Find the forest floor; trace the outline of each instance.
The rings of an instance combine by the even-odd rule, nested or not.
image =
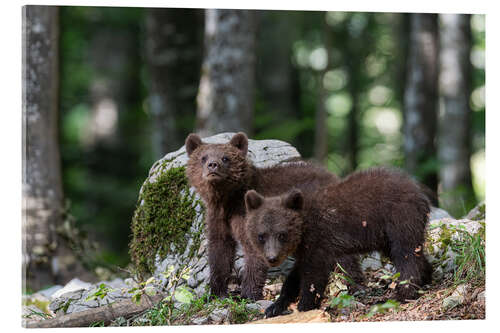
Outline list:
[[[400,304],[392,300],[394,291],[389,288],[381,289],[377,284],[376,274],[368,274],[366,284],[370,287],[365,287],[364,292],[352,297],[339,294],[324,300],[319,310],[313,311],[309,314],[297,312],[295,303],[290,306],[292,313],[288,315],[254,321],[258,323],[330,322],[354,322],[405,321],[475,319],[485,319],[485,300],[484,296],[485,286],[484,278],[468,283],[455,283],[451,279],[437,282],[424,288],[421,296],[417,299]],[[452,295],[458,289],[463,290],[463,298],[453,306],[449,305],[446,299]],[[265,288],[272,291],[267,293],[266,298],[272,300],[274,291],[279,289],[279,285]]]

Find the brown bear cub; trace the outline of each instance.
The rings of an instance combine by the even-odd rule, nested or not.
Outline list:
[[[299,295],[298,311],[306,311],[318,307],[328,281],[329,274],[334,269],[337,259],[343,256],[378,250],[390,257],[400,275],[400,281],[406,280],[410,283],[400,284],[397,289],[397,298],[402,301],[417,296],[415,286],[421,286],[431,281],[432,267],[425,258],[423,248],[426,224],[430,210],[429,201],[418,185],[401,172],[382,168],[377,168],[354,173],[339,183],[327,186],[310,197],[296,189],[280,196],[265,197],[254,191],[247,192],[245,199],[247,212],[246,223],[247,233],[255,249],[272,266],[278,265],[288,255],[294,254],[296,260],[296,264],[284,283],[278,300],[266,310],[266,316],[271,317],[281,314]]]
[[[234,261],[236,241],[240,242],[244,252],[245,266],[241,283],[241,296],[255,300],[262,298],[262,290],[267,274],[268,264],[252,247],[246,235],[245,222],[245,206],[244,195],[249,189],[254,189],[268,196],[278,195],[296,187],[307,195],[311,195],[321,187],[340,182],[336,176],[324,169],[305,162],[290,162],[282,165],[266,168],[257,168],[247,159],[248,139],[244,133],[238,133],[226,144],[204,144],[198,135],[190,134],[186,140],[186,150],[189,157],[186,173],[190,182],[204,202],[206,210],[205,215],[206,229],[208,241],[208,261],[210,269],[210,285],[212,294],[221,297],[227,296],[227,287]],[[356,257],[346,257],[339,260],[354,281],[360,282],[364,279]]]

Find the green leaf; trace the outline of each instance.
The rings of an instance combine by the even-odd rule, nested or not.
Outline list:
[[[399,302],[398,302],[394,300],[388,300],[383,304],[382,303],[381,308],[386,309],[396,308],[399,307]]]
[[[132,297],[132,301],[136,303],[137,304],[139,304],[141,299],[141,295],[142,295],[140,292],[135,294]]]
[[[175,291],[174,295],[176,300],[182,303],[189,304],[193,301],[194,297],[192,293],[184,287],[182,286],[178,288]]]

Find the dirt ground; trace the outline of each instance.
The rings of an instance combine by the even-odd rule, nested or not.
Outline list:
[[[478,297],[485,289],[484,280],[478,282],[465,284],[467,292],[465,293],[463,303],[450,308],[444,308],[443,303],[455,290],[458,286],[450,281],[441,281],[425,287],[421,296],[415,300],[410,300],[384,312],[368,315],[375,304],[382,304],[393,297],[393,292],[390,288],[377,286],[367,283],[373,287],[366,287],[365,292],[354,297],[353,305],[342,309],[332,308],[329,304],[331,299],[325,299],[319,310],[314,310],[307,313],[301,313],[296,310],[296,302],[290,306],[290,314],[273,318],[259,320],[254,323],[294,323],[317,322],[352,322],[405,321],[438,320],[458,320],[485,319],[485,297]],[[266,298],[270,299],[279,292],[280,284],[266,286]]]

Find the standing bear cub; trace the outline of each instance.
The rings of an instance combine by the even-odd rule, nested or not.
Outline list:
[[[298,187],[305,195],[311,195],[321,187],[340,182],[336,176],[324,169],[305,162],[291,162],[267,168],[257,168],[247,159],[248,139],[244,133],[236,133],[227,144],[205,144],[198,135],[190,134],[186,140],[186,150],[189,157],[186,174],[190,182],[204,202],[206,210],[205,214],[206,230],[208,241],[208,262],[210,269],[210,287],[213,294],[220,297],[226,296],[228,281],[231,275],[237,241],[241,244],[244,253],[245,265],[241,285],[241,296],[255,300],[262,298],[262,290],[267,274],[268,266],[266,260],[257,255],[246,234],[245,223],[245,206],[244,195],[249,190],[254,189],[267,196],[277,195]],[[357,257],[341,257],[340,262],[354,281],[361,282],[363,277]]]
[[[354,173],[337,184],[330,185],[311,196],[305,196],[301,191],[296,189],[280,196],[265,197],[254,191],[248,191],[245,196],[245,201],[247,212],[246,222],[247,234],[257,252],[272,266],[278,265],[288,255],[295,254],[296,264],[284,283],[278,300],[266,309],[266,316],[271,317],[282,313],[299,295],[298,311],[306,311],[318,307],[328,281],[329,275],[337,261],[342,256],[362,253],[377,250],[390,257],[400,275],[400,279],[409,282],[400,284],[397,289],[397,298],[402,301],[416,296],[416,287],[429,283],[431,279],[432,267],[425,258],[423,248],[426,224],[430,210],[429,202],[418,185],[401,172],[379,168]]]

